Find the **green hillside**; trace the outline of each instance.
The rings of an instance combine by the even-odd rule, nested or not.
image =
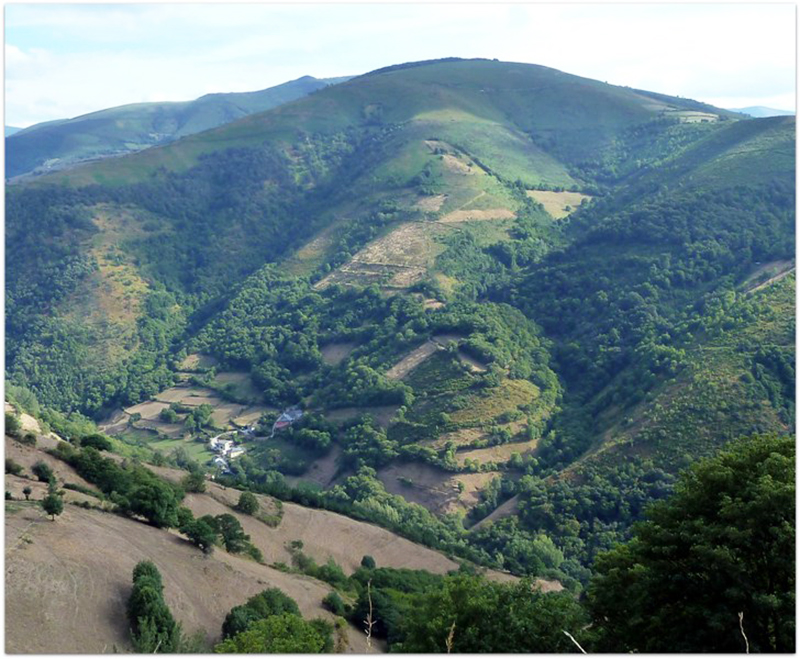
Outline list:
[[[756,432],[788,433],[794,425],[794,118],[750,119],[689,100],[608,85],[535,65],[454,59],[388,67],[170,144],[57,173],[9,189],[7,200],[7,378],[50,408],[87,414],[115,429],[133,452],[168,451],[174,460],[203,455],[206,440],[241,415],[264,436],[232,464],[222,482],[355,515],[425,543],[522,575],[551,570],[570,583],[586,582],[596,554],[625,537],[648,503],[668,496],[678,471],[740,436]],[[272,437],[271,430],[281,411],[297,404],[304,418]]]
[[[15,138],[6,142],[6,178],[12,178],[29,173],[44,173],[69,167],[83,161],[122,155],[165,143],[230,122],[253,113],[260,112],[301,97],[347,78],[322,80],[307,76],[257,92],[208,94],[193,101],[165,103],[139,103],[112,108],[73,118],[42,123],[6,134]]]

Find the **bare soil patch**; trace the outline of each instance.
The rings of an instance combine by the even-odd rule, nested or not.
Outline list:
[[[495,208],[497,209],[475,210],[459,210],[453,211],[440,218],[439,222],[446,223],[457,223],[469,221],[483,221],[512,219],[517,216],[514,212],[505,208]]]
[[[436,299],[431,298],[427,298],[423,300],[423,309],[436,309],[443,308],[446,304]]]
[[[156,401],[168,403],[176,402],[192,406],[198,406],[202,404],[209,404],[215,407],[225,403],[213,390],[203,387],[195,387],[175,386],[161,392],[156,397]]]
[[[326,364],[334,366],[344,361],[357,346],[357,344],[353,342],[339,342],[325,345],[320,350],[323,360]]]
[[[591,196],[575,192],[558,192],[550,191],[528,190],[527,195],[543,205],[545,209],[553,218],[558,219],[565,217],[578,208],[584,200],[592,200]]]
[[[762,289],[771,284],[783,278],[794,271],[795,265],[793,260],[777,260],[761,265],[749,276],[743,285],[746,294],[752,293]]]
[[[401,496],[410,502],[417,503],[437,514],[469,510],[479,502],[478,492],[501,472],[487,472],[471,474],[465,473],[451,473],[423,463],[392,464],[380,470],[377,475],[388,492]],[[463,492],[459,492],[459,481],[465,486]]]
[[[438,344],[432,341],[427,341],[411,352],[399,361],[386,372],[386,378],[394,380],[401,380],[405,377],[415,368],[441,348]]]
[[[160,412],[169,407],[169,402],[147,401],[130,407],[124,411],[129,415],[140,414],[142,419],[151,420],[158,419]]]

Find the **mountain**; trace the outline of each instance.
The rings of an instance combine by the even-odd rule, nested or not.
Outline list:
[[[42,123],[6,134],[15,138],[6,142],[6,177],[11,178],[28,173],[41,173],[69,167],[83,161],[122,155],[175,140],[296,99],[332,84],[341,82],[349,78],[316,79],[309,75],[298,79],[257,92],[208,94],[193,101],[164,103],[139,103],[112,108],[69,119],[57,120]]]
[[[795,119],[791,117],[752,119],[693,101],[601,83],[541,66],[486,60],[449,59],[400,65],[365,74],[269,110],[124,157],[77,166],[10,187],[7,196],[7,377],[20,394],[65,412],[92,415],[104,430],[139,450],[208,462],[210,435],[246,428],[263,439],[243,442],[247,453],[231,462],[220,481],[355,516],[435,548],[517,574],[552,575],[571,587],[587,582],[596,555],[626,537],[649,503],[668,496],[679,470],[752,432],[790,433],[794,423]]]
[[[796,112],[776,109],[762,106],[750,106],[745,108],[733,109],[731,111],[745,114],[757,118],[761,118],[777,116],[793,116]]]
[[[21,128],[9,126],[5,126],[5,137],[7,137],[16,133],[22,130]]]

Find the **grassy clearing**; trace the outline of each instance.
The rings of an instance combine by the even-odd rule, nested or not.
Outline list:
[[[556,219],[560,219],[569,215],[575,210],[585,201],[590,201],[593,197],[581,193],[564,191],[560,192],[535,190],[528,190],[527,195],[535,200],[542,205],[547,213]]]
[[[329,365],[334,366],[339,364],[347,358],[350,354],[359,345],[353,342],[338,342],[328,344],[320,348],[321,355],[324,362]]]
[[[504,413],[515,410],[521,406],[533,403],[539,397],[539,387],[526,380],[504,380],[499,387],[493,388],[484,396],[471,396],[470,404],[462,409],[449,413],[452,421],[459,424],[470,425],[487,422],[487,420],[496,418]]]

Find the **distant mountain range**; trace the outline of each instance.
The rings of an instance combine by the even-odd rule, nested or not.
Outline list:
[[[796,113],[793,111],[782,110],[763,106],[751,106],[743,108],[730,109],[735,112],[739,112],[755,118],[762,118],[778,116],[792,116]]]
[[[73,118],[45,122],[23,129],[6,127],[5,137],[13,137],[6,145],[6,179],[29,173],[41,173],[62,169],[80,162],[127,154],[159,144],[166,144],[182,137],[213,128],[251,114],[264,111],[299,98],[330,85],[348,80],[349,77],[318,79],[310,75],[256,92],[207,94],[193,101],[131,104],[99,111]]]

